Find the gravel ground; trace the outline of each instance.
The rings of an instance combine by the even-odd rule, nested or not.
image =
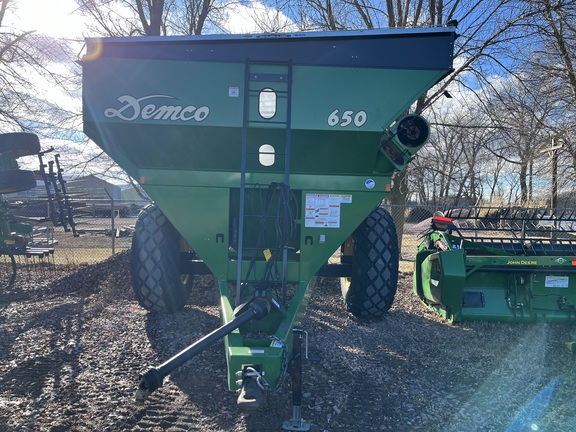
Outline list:
[[[266,410],[248,413],[237,409],[234,394],[226,390],[226,365],[222,343],[218,343],[170,376],[164,387],[154,392],[143,407],[132,402],[139,372],[151,365],[158,364],[219,325],[216,290],[210,277],[198,278],[190,304],[184,311],[170,315],[148,314],[138,306],[131,293],[127,253],[122,253],[103,263],[78,269],[61,267],[47,271],[22,271],[14,288],[0,292],[0,431],[234,431],[280,431],[282,422],[291,418],[290,392],[287,388],[272,398]],[[310,335],[309,359],[304,362],[303,418],[312,423],[312,431],[573,431],[576,417],[574,357],[563,345],[576,337],[573,327],[567,325],[521,324],[479,322],[451,325],[432,314],[411,293],[411,275],[401,274],[395,305],[382,321],[360,322],[344,311],[337,280],[320,279],[303,325]]]

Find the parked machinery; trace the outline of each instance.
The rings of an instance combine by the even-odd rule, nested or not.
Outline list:
[[[432,218],[430,228],[424,235],[416,257],[414,273],[414,291],[432,309],[447,319],[454,321],[473,320],[542,321],[576,322],[576,210],[553,210],[553,215],[546,209],[518,207],[503,208],[465,208],[449,210]]]
[[[0,135],[0,255],[7,259],[6,263],[8,268],[2,272],[7,275],[7,286],[13,285],[16,279],[17,271],[16,257],[36,258],[40,260],[50,256],[53,252],[52,247],[36,247],[29,244],[31,234],[33,230],[32,225],[18,221],[10,211],[8,202],[4,199],[3,194],[7,194],[29,190],[36,188],[36,178],[33,171],[20,169],[16,159],[24,156],[40,154],[40,145],[38,137],[31,133],[5,133]]]
[[[395,228],[390,215],[378,205],[390,190],[393,171],[402,170],[429,137],[429,125],[421,116],[403,115],[414,101],[451,71],[455,31],[454,27],[280,34],[171,37],[89,38],[83,64],[84,131],[143,187],[154,202],[139,214],[132,246],[132,282],[139,303],[152,312],[176,311],[184,307],[192,290],[193,275],[208,271],[215,276],[220,294],[222,326],[173,358],[143,374],[136,398],[141,401],[161,385],[164,376],[217,340],[224,337],[229,389],[239,391],[238,403],[246,408],[258,408],[291,367],[298,369],[299,324],[318,274],[343,277],[343,292],[349,311],[360,317],[379,317],[391,306],[397,285],[398,251]],[[296,396],[293,418],[285,427],[304,431]],[[339,247],[343,250],[341,263],[325,264]]]

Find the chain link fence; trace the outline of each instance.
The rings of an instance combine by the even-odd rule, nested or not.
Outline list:
[[[147,204],[140,201],[94,199],[85,201],[82,206],[74,208],[74,231],[69,225],[66,230],[61,226],[54,227],[49,217],[46,202],[11,202],[11,211],[20,219],[34,226],[33,239],[35,245],[54,245],[54,264],[63,264],[80,265],[97,263],[131,247],[132,235],[139,210]],[[385,205],[395,220],[404,220],[400,249],[402,261],[410,261],[414,260],[419,242],[419,235],[429,227],[429,220],[436,208],[409,205],[403,206]]]
[[[414,261],[416,256],[417,248],[421,241],[420,235],[430,227],[430,221],[435,211],[440,209],[433,206],[407,205],[385,205],[386,210],[389,211],[395,221],[404,220],[403,226],[397,223],[396,228],[399,234],[399,239],[400,257],[402,261]]]
[[[11,213],[21,221],[34,226],[31,246],[54,246],[53,260],[56,265],[63,264],[76,265],[93,264],[104,260],[115,254],[131,248],[132,234],[137,216],[141,208],[146,204],[141,201],[119,201],[107,199],[89,199],[82,201],[82,205],[75,205],[73,223],[66,221],[65,226],[54,226],[50,216],[50,208],[45,200],[33,201],[15,201],[10,203]]]

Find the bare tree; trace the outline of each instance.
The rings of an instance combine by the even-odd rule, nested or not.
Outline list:
[[[90,29],[97,34],[108,36],[129,36],[138,35],[157,36],[175,34],[181,35],[190,34],[201,34],[211,13],[216,9],[216,0],[75,0],[79,8],[79,12],[89,16],[94,20],[94,26]]]
[[[32,31],[23,31],[5,25],[6,19],[17,10],[18,2],[14,0],[0,0],[0,131],[25,130],[48,134],[56,130],[65,131],[69,125],[70,120],[74,118],[74,113],[64,110],[45,89],[60,88],[62,92],[67,92],[70,77],[69,73],[71,54],[67,41],[56,40]]]
[[[163,25],[164,11],[165,0],[136,0],[135,4],[138,16],[143,27],[145,34],[149,36],[160,36]],[[165,29],[163,33],[165,34]]]
[[[540,0],[542,7],[545,24],[548,26],[547,30],[539,34],[549,42],[547,46],[552,49],[552,53],[558,60],[558,67],[548,71],[561,78],[569,90],[573,102],[576,102],[576,5],[574,2],[558,1],[553,3],[549,0]],[[540,25],[538,29],[543,29]]]
[[[492,87],[489,97],[486,103],[487,112],[491,115],[493,124],[499,125],[499,137],[489,148],[494,155],[517,167],[517,179],[520,190],[519,201],[523,204],[533,199],[533,180],[535,175],[539,174],[538,167],[542,159],[541,151],[545,148],[550,146],[550,137],[553,136],[554,119],[558,114],[557,98],[553,92],[536,77],[525,74],[517,78],[511,77]]]
[[[171,20],[171,25],[175,32],[182,34],[198,35],[201,34],[211,14],[225,6],[222,4],[217,5],[215,0],[185,0],[184,14],[182,7],[178,6],[177,2],[172,1],[168,6],[169,10],[168,16],[173,17]],[[181,26],[185,23],[186,27]]]
[[[446,204],[471,205],[477,202],[485,187],[490,187],[495,180],[490,175],[495,173],[493,156],[487,152],[486,146],[494,132],[490,118],[477,108],[463,109],[451,103],[448,110],[445,106],[437,110],[435,106],[428,114],[433,128],[429,144],[417,156],[410,166],[410,186],[418,184],[418,202],[425,204]]]
[[[526,63],[534,68],[553,94],[561,97],[556,102],[561,109],[561,115],[557,115],[553,120],[553,133],[560,141],[563,146],[562,151],[569,158],[563,157],[559,159],[564,163],[560,170],[564,176],[572,181],[576,178],[576,141],[575,137],[576,127],[576,3],[569,1],[534,0],[542,9],[541,15],[535,18],[531,24],[537,31],[540,48],[536,54],[522,59]]]

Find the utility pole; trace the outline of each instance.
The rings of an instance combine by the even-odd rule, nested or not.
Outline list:
[[[557,189],[558,165],[558,161],[559,151],[562,147],[562,144],[558,138],[558,136],[552,138],[552,147],[542,150],[541,153],[550,152],[551,154],[551,186],[550,209],[550,218],[553,223],[553,228],[551,232],[551,238],[555,240],[557,233],[557,222],[555,214],[557,207],[557,203],[558,193]]]
[[[562,147],[562,144],[557,136],[552,139],[552,146],[548,148],[541,150],[541,153],[551,152],[551,198],[550,204],[551,212],[550,216],[554,215],[553,213],[557,206],[558,190],[557,192],[558,184],[558,161],[559,151]]]
[[[552,155],[551,180],[551,208],[555,210],[557,207],[557,200],[558,196],[557,185],[558,157],[559,151],[562,146],[561,144],[556,146],[553,145],[553,150],[551,151]]]

